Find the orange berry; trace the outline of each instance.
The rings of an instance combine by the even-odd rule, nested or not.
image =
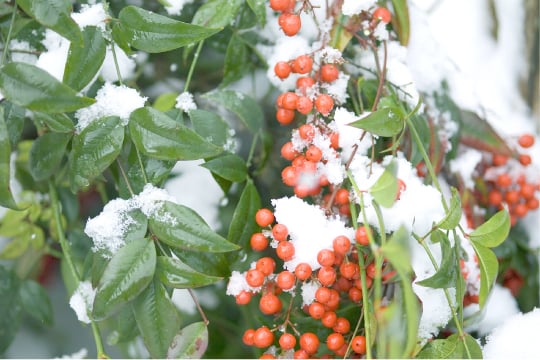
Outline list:
[[[250,346],[254,345],[254,338],[255,330],[253,329],[247,329],[244,333],[242,337],[242,340],[244,344]]]
[[[540,203],[538,199],[536,198],[532,198],[528,200],[527,201],[527,207],[531,210],[535,210],[539,208]]]
[[[340,265],[340,274],[346,279],[351,280],[356,279],[359,277],[360,269],[358,264],[357,263],[349,262],[345,262]]]
[[[345,343],[345,340],[342,334],[338,333],[333,333],[329,334],[326,340],[326,342],[328,349],[332,351],[336,351],[342,347]]]
[[[282,98],[281,101],[281,107],[282,107],[289,110],[296,110],[298,95],[292,92],[288,92],[284,93]]]
[[[312,272],[312,269],[310,265],[306,263],[299,263],[296,267],[294,271],[295,276],[301,281],[307,280],[311,276]]]
[[[261,359],[276,359],[276,357],[270,353],[264,353],[258,358]]]
[[[288,261],[292,259],[295,253],[295,249],[293,244],[291,242],[287,241],[282,241],[280,242],[279,242],[276,249],[276,253],[278,257],[284,261]]]
[[[525,183],[521,185],[520,190],[520,194],[523,198],[528,200],[529,199],[533,198],[535,196],[536,188],[533,184]]]
[[[315,83],[315,81],[313,78],[309,77],[299,77],[296,82],[296,87],[301,93],[305,94],[307,89],[308,88],[312,87]]]
[[[292,36],[296,35],[299,31],[301,27],[301,19],[299,15],[291,13],[282,13],[278,18],[278,23],[284,33],[288,36]]]
[[[493,165],[498,166],[502,166],[506,164],[508,160],[508,156],[500,154],[493,154],[493,158],[492,159]]]
[[[259,308],[262,313],[266,315],[272,315],[278,313],[282,308],[282,302],[277,296],[272,293],[267,293],[263,295],[262,295],[259,302]]]
[[[387,24],[391,21],[391,14],[388,9],[387,9],[383,7],[378,7],[373,13],[373,19],[375,19]]]
[[[271,225],[274,221],[274,217],[273,212],[268,209],[264,208],[257,210],[255,217],[256,222],[259,226],[264,227]]]
[[[321,319],[325,312],[325,306],[318,302],[312,302],[309,306],[308,308],[309,314],[312,318],[317,320]]]
[[[255,251],[261,251],[265,250],[268,246],[269,241],[268,240],[262,233],[255,233],[251,236],[250,240],[250,244],[251,248]]]
[[[358,244],[365,246],[369,245],[369,241],[368,232],[367,228],[365,226],[361,226],[357,228],[355,234],[355,238]]]
[[[335,325],[333,328],[334,331],[338,333],[345,334],[350,331],[350,323],[346,318],[342,317],[338,317]]]
[[[286,226],[282,224],[275,224],[272,228],[272,234],[275,240],[280,241],[280,242],[286,240],[288,235],[288,230]]]
[[[282,349],[286,351],[294,348],[296,344],[296,337],[293,335],[289,333],[285,333],[283,334],[282,334],[279,340],[279,344]]]
[[[274,335],[267,326],[262,326],[256,330],[253,336],[253,343],[256,347],[261,348],[269,347],[273,343],[274,339]]]
[[[296,0],[270,0],[270,7],[275,11],[279,12],[283,12],[292,10],[293,7],[294,9],[295,1]]]
[[[489,192],[488,197],[488,201],[490,205],[494,206],[498,206],[501,204],[503,200],[503,196],[500,191],[495,190],[493,190]]]
[[[336,80],[339,76],[339,71],[338,67],[334,64],[324,64],[321,68],[320,72],[321,80],[325,82],[332,82]]]
[[[520,154],[518,160],[519,158],[519,162],[524,166],[527,166],[531,164],[532,163],[532,159],[530,155],[526,154]]]
[[[502,174],[501,174],[497,177],[496,182],[497,185],[502,188],[506,188],[510,186],[512,184],[512,180],[510,176],[508,174],[504,173]]]
[[[363,294],[361,289],[356,287],[357,286],[354,286],[349,289],[348,294],[351,301],[358,303],[362,300],[362,296]]]
[[[297,184],[298,180],[298,174],[294,167],[292,166],[288,166],[283,169],[281,174],[283,183],[288,186],[294,186]]]
[[[337,276],[336,272],[334,268],[330,266],[322,266],[318,271],[317,277],[320,283],[324,286],[330,286],[335,283]]]
[[[528,213],[529,209],[526,204],[522,203],[519,203],[514,207],[513,212],[517,217],[521,218],[523,217]]]
[[[367,345],[365,336],[359,335],[353,338],[351,342],[351,347],[354,352],[358,354],[362,355],[366,353],[366,347]]]
[[[281,156],[285,159],[289,161],[291,161],[295,159],[299,154],[294,148],[293,144],[290,141],[286,143],[281,147]]]
[[[366,270],[366,274],[369,278],[374,279],[375,277],[376,270],[375,263],[373,262],[368,265],[367,264]]]
[[[335,326],[337,319],[337,314],[333,311],[328,311],[324,313],[321,319],[321,321],[322,325],[328,328],[332,328]]]
[[[255,269],[263,273],[264,276],[268,276],[274,272],[276,265],[276,263],[274,259],[270,257],[265,257],[258,259],[255,265]]]
[[[320,342],[316,334],[309,332],[303,333],[300,337],[299,341],[301,349],[305,351],[309,354],[315,354],[317,351],[320,344]]]
[[[292,71],[295,73],[304,74],[308,74],[312,69],[313,63],[313,59],[308,55],[299,55],[294,61],[292,65]]]
[[[353,285],[352,281],[343,276],[339,276],[336,281],[333,287],[340,292],[345,293],[349,291],[349,290]]]
[[[298,349],[300,350],[296,350],[293,355],[293,359],[307,359],[309,358],[309,354],[304,350],[302,349]]]
[[[236,304],[241,305],[245,305],[249,303],[252,297],[252,293],[248,291],[242,290],[240,293],[235,296]]]
[[[350,194],[348,190],[343,188],[340,188],[336,193],[335,199],[335,203],[339,205],[345,205],[349,204],[349,196]]]
[[[315,298],[319,303],[326,304],[329,302],[332,295],[332,290],[326,287],[320,287],[316,290],[315,294]]]
[[[278,274],[276,278],[276,282],[277,286],[284,290],[288,290],[294,287],[296,278],[294,274],[289,271],[285,270]]]
[[[326,304],[329,311],[330,310],[335,310],[339,307],[340,299],[340,295],[338,291],[334,289],[329,289],[330,291],[330,298]]]
[[[399,200],[401,196],[401,195],[406,189],[406,184],[402,179],[398,179],[398,190],[396,196],[396,200]]]
[[[248,285],[255,288],[263,285],[265,278],[265,276],[263,272],[259,270],[255,269],[251,269],[246,272],[246,281]]]
[[[505,199],[508,204],[515,204],[519,202],[519,200],[520,196],[518,191],[516,190],[509,190],[505,195]]]
[[[337,132],[333,132],[330,136],[331,146],[332,148],[337,150],[339,147],[339,133]]]
[[[285,79],[286,78],[290,75],[291,71],[291,67],[290,67],[289,63],[288,63],[284,61],[280,61],[276,63],[274,67],[274,71],[277,77],[281,79]]]
[[[348,237],[341,235],[336,237],[333,241],[333,245],[334,253],[337,254],[345,255],[350,250],[351,244],[351,243]]]
[[[276,120],[282,125],[287,125],[291,123],[294,119],[295,115],[295,111],[283,108],[279,108],[276,112]]]
[[[317,259],[318,263],[322,266],[332,266],[334,263],[335,259],[335,255],[333,251],[328,249],[321,249],[317,255]]]
[[[306,151],[306,153],[305,155],[307,160],[315,163],[319,162],[322,158],[322,152],[318,147],[314,145],[310,145]]]
[[[309,141],[313,140],[313,139],[315,135],[315,128],[310,124],[304,124],[299,127],[298,132],[299,130],[299,136],[303,139]]]
[[[302,114],[305,115],[309,114],[312,111],[313,107],[313,103],[311,99],[309,97],[305,96],[299,96],[297,101],[296,108],[297,111]]]
[[[330,96],[326,94],[322,94],[318,95],[315,101],[315,106],[318,112],[319,111],[322,115],[326,116],[331,112],[334,106],[334,102],[331,96]]]
[[[518,140],[519,145],[524,148],[529,148],[533,146],[535,142],[535,139],[533,135],[529,134],[524,134],[520,136]]]

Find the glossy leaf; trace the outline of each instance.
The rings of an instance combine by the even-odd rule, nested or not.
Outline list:
[[[245,180],[247,175],[247,167],[245,161],[237,155],[229,153],[211,159],[207,161],[203,164],[201,166],[209,170],[213,173],[227,180],[234,182],[241,182]]]
[[[473,247],[476,253],[478,259],[478,263],[480,270],[480,283],[479,302],[481,309],[485,305],[490,291],[496,279],[498,273],[498,269],[499,265],[496,257],[492,250],[484,246],[477,243],[472,242]]]
[[[465,358],[479,359],[483,358],[481,349],[475,339],[470,334],[465,334],[465,338],[461,339],[458,334],[453,334],[445,339],[436,339],[427,343],[422,350],[418,353],[417,357],[421,359],[467,359]]]
[[[79,96],[75,90],[60,82],[46,71],[30,64],[13,62],[3,66],[0,70],[0,89],[3,95],[13,103],[34,111],[40,111],[46,113],[53,113],[70,112],[90,105],[96,101],[85,96]]]
[[[487,221],[481,225],[469,234],[469,239],[473,242],[488,247],[495,247],[501,244],[507,237],[509,233],[511,224],[510,223],[510,217],[507,211],[503,209],[498,212]]]
[[[397,195],[399,190],[399,186],[398,181],[396,176],[397,170],[397,166],[395,162],[391,162],[386,168],[382,174],[369,190],[370,194],[371,194],[377,203],[384,207],[391,207],[397,199]]]
[[[173,253],[183,262],[194,270],[210,276],[219,277],[223,278],[224,277],[229,276],[231,271],[229,266],[229,262],[225,253],[215,253],[191,251],[184,251],[186,250],[172,248]]]
[[[150,230],[162,241],[168,245],[176,248],[196,251],[217,252],[226,252],[238,249],[238,246],[229,242],[211,229],[201,217],[193,210],[185,206],[166,201],[163,201],[162,206],[149,221]]]
[[[131,113],[129,127],[132,139],[139,150],[144,154],[157,159],[168,160],[193,160],[202,158],[215,156],[223,152],[223,149],[205,140],[192,130],[188,128],[155,109],[148,107],[138,109]]]
[[[34,141],[30,154],[29,161],[29,170],[34,180],[39,181],[47,179],[57,171],[63,157],[66,152],[66,148],[72,136],[71,134],[50,132],[41,136]]]
[[[444,218],[437,224],[437,228],[438,227],[445,230],[449,230],[453,229],[458,225],[462,215],[461,199],[459,194],[456,188],[452,187],[451,189],[452,193],[452,196],[450,200],[450,207],[448,212]]]
[[[456,255],[454,250],[451,246],[448,238],[442,231],[436,230],[431,235],[432,242],[438,242],[441,247],[441,263],[435,274],[430,277],[420,281],[417,281],[416,284],[432,288],[447,288],[454,287],[457,279],[456,267],[457,263]]]
[[[88,187],[92,179],[98,176],[116,159],[120,152],[124,138],[124,129],[120,124],[120,118],[113,116],[98,119],[89,124],[80,134],[74,136],[70,158],[70,176],[72,183],[72,190],[82,187]]]
[[[122,306],[135,298],[151,283],[154,273],[156,265],[156,252],[154,242],[147,239],[138,239],[125,245],[117,251],[107,265],[99,282],[93,306],[93,316],[98,320],[106,318],[115,312]]]
[[[221,86],[225,86],[241,78],[249,69],[248,49],[245,43],[241,40],[239,35],[233,34],[229,42],[225,56],[223,71],[224,72],[223,79]]]
[[[242,93],[231,90],[224,90],[220,91],[213,91],[206,94],[203,96],[217,103],[236,114],[242,122],[251,132],[256,133],[261,130],[264,117],[264,115],[258,103],[252,98]]]
[[[484,151],[509,156],[516,154],[508,145],[504,139],[496,132],[486,119],[479,117],[476,113],[469,111],[461,111],[460,124],[460,142],[470,147]]]
[[[349,125],[362,129],[379,136],[390,137],[398,134],[402,131],[404,124],[403,119],[398,115],[399,111],[393,107],[389,107],[385,108],[382,108],[371,113],[365,117],[350,123]]]
[[[62,113],[54,114],[48,114],[36,112],[34,114],[36,120],[43,122],[48,128],[54,132],[69,133],[74,132],[75,127],[73,121],[66,115]]]
[[[8,101],[3,101],[1,105],[4,111],[4,118],[5,120],[10,142],[12,146],[17,143],[20,139],[23,131],[25,119],[25,109],[22,108]]]
[[[15,337],[19,328],[21,321],[21,302],[19,296],[19,290],[20,282],[16,275],[2,266],[0,266],[0,354],[3,354],[9,346]]]
[[[246,248],[249,244],[251,235],[259,228],[255,221],[255,214],[261,207],[261,200],[256,188],[251,180],[248,180],[243,190],[240,198],[233,215],[227,237],[229,241],[239,245],[243,248]]]
[[[32,280],[25,280],[19,289],[19,295],[21,300],[21,304],[24,310],[36,320],[50,326],[53,322],[53,312],[50,299],[44,288],[36,282]]]
[[[210,28],[222,28],[230,24],[231,22],[236,16],[243,2],[242,0],[209,0],[199,7],[193,18],[192,23],[198,25]]]
[[[133,314],[133,310],[131,306],[127,306],[120,309],[114,320],[114,329],[107,337],[107,343],[110,345],[116,345],[134,340],[140,333],[137,324],[136,320]]]
[[[63,77],[63,82],[75,90],[80,91],[91,82],[99,71],[105,58],[106,52],[106,43],[101,30],[94,26],[86,26],[83,30],[83,46],[77,43],[71,43],[69,50]]]
[[[172,302],[164,286],[158,281],[154,279],[149,285],[132,304],[133,315],[136,321],[144,342],[152,358],[165,358],[167,354],[168,349],[180,327],[180,316],[176,307]]]
[[[181,261],[181,260],[165,256],[158,256],[157,263],[156,274],[162,283],[170,287],[177,288],[191,288],[209,285],[222,279],[223,278],[210,276],[196,271]]]
[[[17,210],[18,208],[13,197],[10,186],[10,178],[11,180],[10,171],[11,146],[9,136],[4,117],[4,109],[0,107],[0,206],[1,206]]]
[[[53,30],[72,42],[79,43],[82,39],[81,32],[78,25],[70,16],[71,10],[71,2],[68,0],[49,0],[45,1],[41,0],[16,0],[17,4],[29,15],[44,26]]]
[[[221,30],[181,22],[134,6],[127,6],[120,11],[119,16],[120,23],[122,27],[122,35],[130,45],[137,49],[150,53],[156,53],[165,52],[198,42],[214,34]]]
[[[175,336],[167,353],[167,358],[172,359],[201,359],[208,346],[209,338],[208,329],[204,322],[196,322],[185,327]]]
[[[168,93],[164,93],[159,95],[156,99],[153,105],[153,107],[157,110],[164,112],[168,111],[174,108],[178,94],[179,93],[169,92]]]
[[[408,43],[410,35],[410,21],[409,16],[408,5],[406,0],[392,0],[392,4],[394,11],[394,16],[392,20],[392,24],[394,27],[398,36],[401,45],[406,46]]]
[[[264,0],[247,0],[246,2],[255,15],[261,27],[264,27],[266,23],[266,1]]]
[[[189,115],[193,128],[201,137],[217,146],[223,147],[227,143],[229,130],[228,124],[218,115],[209,111],[196,109],[189,112]]]

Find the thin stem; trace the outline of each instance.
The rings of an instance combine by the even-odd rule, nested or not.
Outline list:
[[[2,57],[0,61],[0,66],[2,66],[7,58],[7,54],[9,49],[9,44],[11,40],[12,32],[15,19],[17,12],[17,4],[15,0],[14,2],[11,19],[9,28],[5,43],[5,47],[2,53]]]
[[[113,60],[115,65],[115,67],[117,74],[118,80],[121,85],[123,84],[122,76],[120,70],[118,62],[115,48],[115,44],[113,43],[111,46],[113,56]]]
[[[118,167],[125,182],[129,192],[130,192],[131,196],[135,195],[128,178],[120,162],[117,157],[116,161],[118,166]]]
[[[372,108],[372,112],[376,110],[381,96],[383,87],[385,80],[387,68],[387,48],[386,41],[383,41],[384,56],[383,57],[383,67],[381,71],[380,72],[379,78],[379,82],[375,99]],[[377,54],[374,55],[377,57]]]
[[[61,220],[61,211],[57,193],[52,180],[49,180],[49,193],[53,214],[61,248],[63,253],[63,258],[66,262],[71,273],[78,283],[82,281],[79,273],[73,262],[70,251],[70,247],[65,235]],[[93,334],[98,358],[108,358],[104,350],[99,328],[94,320],[90,319]]]
[[[260,135],[259,133],[256,133],[254,136],[252,143],[250,147],[249,153],[247,158],[246,163],[247,168],[249,168],[251,165],[253,158],[257,142]]]
[[[192,76],[197,62],[204,42],[202,39],[199,43],[194,55],[186,80],[183,91],[186,92],[188,91]]]
[[[193,291],[191,288],[188,288],[188,291],[196,305],[197,308],[202,318],[205,325],[208,326],[209,322],[209,321],[204,312]]]
[[[137,157],[141,172],[143,176],[143,180],[145,181],[145,185],[149,183],[147,175],[144,167],[140,153],[137,147],[135,147]]]

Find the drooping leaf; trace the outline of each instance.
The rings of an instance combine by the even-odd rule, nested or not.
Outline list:
[[[398,35],[399,40],[401,45],[407,46],[409,40],[410,32],[410,21],[409,16],[408,5],[406,0],[392,0],[392,5],[395,13],[392,20],[392,24]]]
[[[191,288],[209,285],[223,279],[221,278],[207,275],[196,271],[181,261],[181,260],[165,256],[158,256],[157,263],[156,274],[162,283],[170,287],[177,288]]]
[[[188,128],[155,109],[148,107],[136,109],[130,116],[129,130],[134,143],[142,153],[151,157],[164,160],[192,160],[215,156],[223,152],[223,149],[205,140],[192,130]]]
[[[193,128],[201,137],[217,146],[223,147],[227,143],[229,130],[228,124],[218,115],[210,111],[197,109],[189,112],[189,115]]]
[[[98,176],[116,159],[120,152],[124,138],[124,129],[120,124],[120,118],[115,116],[110,116],[98,119],[92,122],[79,134],[75,135],[73,139],[72,150],[69,160],[70,164],[70,177],[72,184],[72,190],[89,186],[91,180]]]
[[[133,313],[144,342],[152,358],[165,358],[167,354],[168,349],[180,327],[180,316],[176,307],[172,302],[166,290],[162,284],[155,279],[149,285],[134,301],[132,307]]]
[[[463,359],[467,358],[478,359],[482,359],[482,351],[475,339],[470,334],[465,334],[465,338],[461,339],[458,334],[453,334],[445,339],[438,339],[428,342],[418,354],[417,357],[421,359]]]
[[[123,305],[136,298],[151,282],[155,271],[156,263],[156,252],[154,242],[148,239],[139,239],[128,243],[118,250],[107,265],[99,282],[93,306],[93,317],[98,320],[106,318],[115,312]]]
[[[162,205],[153,217],[150,218],[149,223],[150,229],[157,237],[161,241],[172,247],[181,249],[198,251],[213,252],[226,252],[238,249],[238,246],[229,242],[211,229],[201,217],[193,210],[185,206],[166,201],[163,201]]]
[[[254,99],[242,93],[231,90],[223,90],[219,91],[213,91],[206,94],[203,96],[221,105],[236,114],[242,122],[251,132],[256,133],[261,130],[264,117],[264,115],[260,107]]]
[[[203,164],[201,166],[209,170],[213,173],[227,180],[234,182],[240,182],[244,181],[247,175],[247,167],[244,160],[238,156],[230,153],[225,154],[211,159],[207,161]]]
[[[490,291],[496,279],[499,265],[496,257],[492,250],[478,243],[472,242],[472,245],[476,253],[478,259],[478,263],[480,270],[480,281],[479,304],[481,308],[483,308],[487,300]]]
[[[441,263],[438,269],[434,275],[421,281],[417,281],[416,284],[432,288],[444,288],[455,287],[456,279],[456,265],[457,263],[455,251],[451,246],[448,237],[441,231],[436,230],[431,235],[432,242],[436,242],[440,244],[441,248]]]
[[[460,196],[457,190],[453,187],[451,188],[452,196],[450,202],[450,207],[448,212],[444,218],[437,224],[437,228],[438,227],[445,230],[449,230],[453,229],[458,225],[462,215],[461,200]]]
[[[63,157],[66,152],[66,148],[72,136],[70,133],[61,133],[49,132],[41,136],[34,141],[30,154],[29,161],[30,173],[35,180],[38,181],[45,180],[54,174],[58,169]]]
[[[44,123],[48,128],[54,132],[67,133],[75,132],[74,131],[75,128],[73,122],[67,115],[63,113],[53,114],[48,114],[36,112],[34,114],[36,120]]]
[[[96,101],[94,99],[78,95],[77,92],[59,81],[47,72],[33,65],[22,63],[12,62],[0,68],[0,89],[2,93],[7,99],[16,104],[34,111],[40,111],[46,113],[53,113],[70,112],[90,105]]]
[[[230,24],[237,14],[243,1],[239,0],[209,0],[199,7],[193,18],[192,23],[198,25],[210,28],[222,28]]]
[[[488,247],[495,247],[502,243],[507,237],[509,233],[511,225],[510,221],[510,217],[507,211],[503,209],[498,212],[487,221],[481,225],[469,234],[469,239],[473,242]]]
[[[221,30],[185,23],[130,5],[122,9],[119,14],[122,36],[130,45],[139,50],[151,53],[157,53],[164,52],[199,42]]]
[[[0,107],[0,206],[1,206],[17,210],[18,208],[11,191],[10,182],[11,177],[10,174],[10,168],[11,146],[9,136],[4,117],[4,109]]]
[[[92,81],[102,66],[106,53],[106,42],[102,34],[101,30],[94,26],[86,26],[83,30],[83,46],[77,43],[71,43],[68,54],[63,78],[63,82],[75,90],[80,91]]]
[[[206,350],[208,345],[209,339],[208,329],[204,322],[196,322],[184,327],[174,338],[170,347],[167,352],[167,358],[172,359],[201,359]]]
[[[227,237],[230,242],[237,244],[244,248],[248,246],[251,235],[255,232],[258,227],[255,221],[255,214],[261,207],[261,202],[260,197],[252,181],[248,180],[245,186],[233,215]]]
[[[399,187],[398,181],[396,176],[397,170],[397,166],[395,162],[391,162],[386,168],[383,173],[378,179],[372,186],[369,190],[370,193],[374,198],[376,202],[385,207],[391,207],[397,199]]]
[[[0,354],[3,354],[16,336],[21,320],[21,303],[19,297],[19,290],[20,282],[16,275],[2,266],[0,266]]]
[[[349,125],[362,129],[379,136],[390,137],[399,134],[402,130],[404,126],[403,118],[399,115],[400,111],[394,107],[387,107],[379,109],[360,119],[350,123]]]
[[[264,0],[247,0],[246,2],[256,16],[257,20],[261,26],[262,27],[264,27],[266,22],[266,1]]]
[[[511,156],[515,153],[487,121],[487,120],[480,117],[474,112],[462,110],[460,120],[460,142],[468,146],[479,150],[504,155]]]
[[[70,16],[71,10],[71,2],[68,0],[49,0],[45,1],[39,0],[16,0],[17,4],[30,16],[44,26],[53,30],[72,42],[76,43],[80,43],[82,39],[82,35],[78,25]]]
[[[245,43],[240,39],[240,35],[233,34],[230,39],[225,56],[224,65],[223,69],[224,73],[223,80],[221,84],[223,87],[241,78],[249,69],[248,49]]]
[[[53,312],[50,299],[47,293],[43,287],[35,281],[29,279],[22,282],[19,290],[19,294],[22,306],[25,311],[38,321],[50,326],[53,322]]]

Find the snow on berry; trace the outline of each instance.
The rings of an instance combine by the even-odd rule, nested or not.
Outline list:
[[[246,272],[232,271],[231,275],[228,282],[226,292],[227,295],[235,296],[239,294],[243,291],[247,291],[258,292],[260,289],[260,287],[252,287],[247,283],[246,278]]]

